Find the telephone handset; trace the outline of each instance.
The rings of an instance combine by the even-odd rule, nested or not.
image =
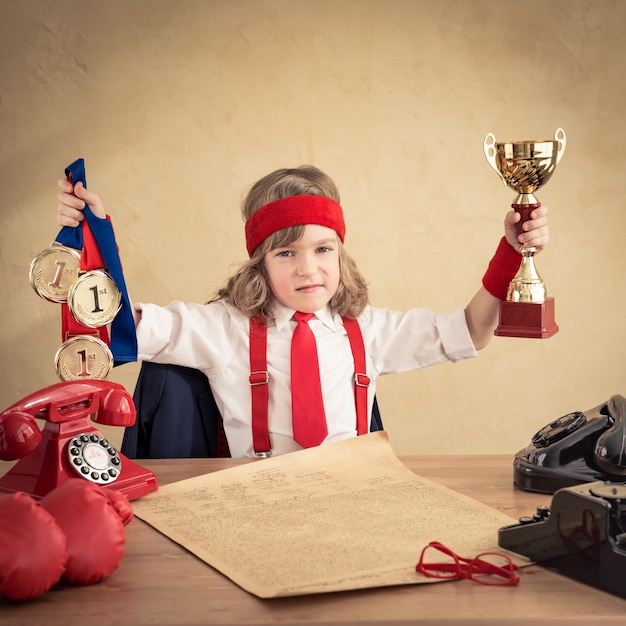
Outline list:
[[[576,411],[563,416],[542,428],[532,437],[531,444],[517,453],[514,460],[514,483],[523,489],[536,492],[553,493],[560,489],[588,482],[601,481],[616,483],[626,483],[626,398],[620,395],[614,395],[606,402],[584,412]]]
[[[132,398],[121,384],[104,380],[86,379],[60,382],[33,393],[0,413],[0,459],[7,461],[19,460],[0,480],[0,492],[24,491],[34,497],[42,497],[69,478],[79,476],[105,487],[110,487],[125,494],[131,500],[142,496],[158,488],[155,475],[117,451],[88,420],[101,424],[126,427],[134,424],[136,411]],[[35,418],[45,420],[44,430],[40,431]]]

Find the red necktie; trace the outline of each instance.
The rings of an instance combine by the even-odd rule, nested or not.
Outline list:
[[[315,337],[308,325],[308,320],[314,317],[312,313],[295,312],[294,319],[298,322],[292,338],[291,355],[292,416],[294,440],[306,448],[319,445],[328,434],[320,383],[318,360]]]

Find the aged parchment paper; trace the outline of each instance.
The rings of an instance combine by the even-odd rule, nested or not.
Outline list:
[[[497,549],[497,528],[518,522],[496,510],[414,474],[393,455],[386,433],[378,432],[332,444],[259,461],[167,485],[132,504],[136,515],[256,596],[264,598],[384,586],[431,582],[414,571],[423,545],[437,539],[465,557]],[[518,556],[514,560],[521,565],[529,562]]]

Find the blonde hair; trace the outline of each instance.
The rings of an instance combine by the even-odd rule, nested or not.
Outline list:
[[[265,254],[274,249],[287,246],[297,240],[302,234],[304,226],[298,225],[277,231],[265,239],[254,252],[249,260],[241,264],[239,268],[216,294],[212,301],[224,299],[251,318],[260,315],[269,320],[273,319],[272,310],[273,297],[264,263]],[[246,222],[259,209],[269,203],[287,197],[301,195],[314,195],[325,196],[340,203],[339,193],[335,184],[329,176],[314,166],[307,165],[296,168],[280,169],[267,175],[252,185],[242,204],[242,216]],[[369,302],[368,287],[354,261],[347,253],[338,237],[338,248],[340,272],[339,286],[329,303],[331,310],[345,317],[357,317]]]

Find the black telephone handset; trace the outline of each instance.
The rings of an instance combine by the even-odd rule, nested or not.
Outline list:
[[[562,488],[594,481],[622,483],[626,480],[626,398],[615,394],[606,402],[584,412],[578,411],[563,416],[547,425],[534,435],[530,445],[516,454],[514,461],[514,483],[524,490],[547,493],[553,493]]]
[[[97,424],[126,427],[135,423],[136,411],[132,398],[121,384],[108,381],[87,379],[61,382],[37,391],[0,413],[0,459],[7,461],[19,460],[0,480],[0,493],[23,491],[37,498],[41,498],[69,478],[79,476],[105,487],[110,487],[125,494],[131,501],[158,488],[155,475],[118,452],[90,422],[89,418]],[[45,420],[44,430],[40,431],[35,418]]]

